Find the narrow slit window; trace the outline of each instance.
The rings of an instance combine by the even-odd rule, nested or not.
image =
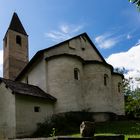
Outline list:
[[[21,47],[21,38],[18,34],[16,37],[16,43],[20,45]]]
[[[108,82],[108,75],[106,74],[104,74],[104,86],[107,86]]]
[[[121,83],[118,83],[118,91],[120,94],[121,90]]]
[[[78,68],[75,68],[74,71],[74,79],[76,80],[80,80],[80,72]]]

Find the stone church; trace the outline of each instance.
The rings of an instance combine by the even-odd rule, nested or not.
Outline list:
[[[3,72],[3,78],[0,78],[0,113],[1,111],[0,120],[0,136],[11,138],[30,135],[36,130],[37,124],[52,116],[54,114],[63,113],[72,111],[76,112],[77,111],[87,110],[90,112],[94,112],[97,114],[94,117],[96,121],[104,120],[107,119],[107,111],[119,115],[124,115],[124,99],[121,86],[122,84],[123,75],[114,72],[112,66],[107,63],[86,33],[81,34],[63,42],[37,52],[29,62],[28,56],[28,36],[19,18],[16,13],[14,13],[10,24],[3,40],[4,59]]]

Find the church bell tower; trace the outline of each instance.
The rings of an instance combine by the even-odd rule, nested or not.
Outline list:
[[[15,13],[14,13],[11,21],[7,31],[3,40],[4,60],[3,58],[3,77],[7,79],[11,79],[14,80],[17,76],[23,69],[28,62],[28,36],[17,14]]]

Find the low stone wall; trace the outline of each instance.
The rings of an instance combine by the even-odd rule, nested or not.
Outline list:
[[[87,138],[69,137],[64,136],[63,138],[63,136],[59,137],[44,138],[28,138],[24,139],[26,138],[22,139],[13,139],[16,140],[124,140],[124,135],[118,135],[114,136],[96,136],[93,138],[88,138],[87,136]],[[135,139],[138,140],[140,139]],[[134,138],[133,140],[135,140]]]
[[[80,138],[76,137],[51,137],[49,138],[30,138],[16,139],[11,139],[14,140],[93,140],[93,138],[82,138],[78,137]]]
[[[11,139],[14,140],[54,140],[52,138],[48,139],[50,138],[23,138],[21,139]],[[10,139],[9,138],[9,140],[10,140]]]
[[[57,137],[53,140],[94,140],[94,138],[86,137],[87,138],[82,138],[78,137],[80,138],[76,137]]]
[[[21,139],[11,139],[14,140],[52,140],[52,137],[51,139],[45,138],[23,138]],[[10,140],[10,139],[9,138],[9,140]]]

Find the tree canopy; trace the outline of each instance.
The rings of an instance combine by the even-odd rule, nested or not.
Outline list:
[[[124,78],[123,81],[122,85],[123,83],[122,89],[123,87],[123,92],[125,99],[125,112],[128,117],[136,118],[140,118],[140,89],[139,87],[133,88],[135,89],[131,88],[134,86],[132,86],[134,81],[133,82],[133,78],[129,77],[128,79]],[[117,68],[113,71],[120,73],[120,74],[124,74],[128,72],[127,71],[125,68],[120,69],[122,68]],[[140,78],[138,76],[135,80],[139,82],[140,82]]]
[[[128,1],[134,4],[136,4],[136,6],[140,11],[140,0],[130,0]]]

